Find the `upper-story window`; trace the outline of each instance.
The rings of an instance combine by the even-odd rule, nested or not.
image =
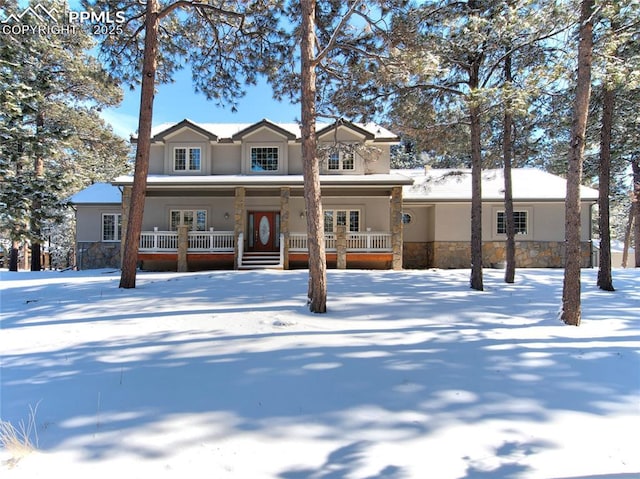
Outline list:
[[[278,171],[279,167],[279,147],[251,147],[251,171],[257,172],[262,171]]]
[[[328,170],[333,171],[347,170],[349,171],[355,169],[354,153],[352,152],[335,151],[330,153],[328,160],[327,167]]]
[[[174,171],[201,171],[201,149],[198,147],[176,147],[174,150]]]

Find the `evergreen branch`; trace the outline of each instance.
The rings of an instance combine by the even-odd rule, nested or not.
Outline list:
[[[340,21],[334,30],[330,39],[326,46],[320,51],[312,61],[312,66],[317,66],[329,53],[335,46],[338,40],[338,37],[342,30],[349,20],[357,8],[360,4],[362,0],[354,0],[354,1],[350,8],[340,20]],[[315,43],[318,45],[317,38]]]
[[[186,10],[192,8],[212,11],[218,15],[223,16],[229,16],[239,18],[243,20],[246,18],[246,14],[238,12],[226,10],[204,2],[191,0],[179,0],[168,5],[158,13],[158,18],[161,19],[167,16],[175,10],[181,8]]]

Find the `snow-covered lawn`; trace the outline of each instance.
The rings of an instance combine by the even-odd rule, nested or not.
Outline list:
[[[83,272],[1,273],[1,419],[15,425],[28,420],[30,408],[36,410],[38,450],[14,463],[8,450],[1,450],[1,478],[209,479],[488,478],[640,478],[640,270],[614,270],[615,293],[600,292],[595,286],[596,269],[583,271],[583,323],[579,328],[562,325],[558,318],[563,270],[519,270],[515,286],[502,284],[502,271],[485,270],[485,293],[468,289],[469,271],[329,271],[329,314],[315,316],[305,310],[307,271],[172,273],[140,273],[136,290],[118,289],[119,272],[103,270]]]

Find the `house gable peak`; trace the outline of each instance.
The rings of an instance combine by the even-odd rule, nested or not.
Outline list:
[[[263,128],[269,129],[285,137],[288,141],[292,141],[296,140],[296,134],[269,120],[266,118],[241,130],[236,133],[231,137],[232,141],[241,141],[244,137],[253,133]]]
[[[183,129],[188,129],[202,135],[210,141],[217,141],[219,137],[212,132],[195,123],[188,119],[184,119],[181,121],[172,125],[163,125],[156,134],[152,136],[152,141],[161,142],[167,138]]]

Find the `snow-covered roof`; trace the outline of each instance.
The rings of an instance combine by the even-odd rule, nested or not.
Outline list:
[[[303,175],[182,175],[148,175],[147,182],[147,187],[175,187],[182,188],[190,186],[220,187],[225,188],[239,186],[304,186]],[[397,172],[389,174],[345,175],[320,175],[320,181],[322,186],[346,186],[353,187],[403,185],[409,185],[412,181],[410,177]],[[116,177],[113,184],[129,186],[133,184],[133,176],[127,176]]]
[[[401,173],[414,179],[414,184],[404,186],[403,195],[405,201],[471,201],[471,169],[427,169],[392,170],[392,172]],[[563,201],[566,196],[566,180],[560,177],[544,171],[533,168],[520,168],[512,170],[512,188],[514,200],[521,201]],[[482,198],[486,201],[502,201],[504,197],[504,177],[502,169],[490,169],[482,171]],[[594,201],[598,200],[598,190],[581,186],[581,196],[583,200]]]
[[[72,204],[121,204],[121,192],[119,188],[109,183],[95,183],[72,196],[69,200]]]
[[[179,122],[163,123],[153,127],[151,134],[152,138],[157,136],[173,128],[182,125],[187,126],[191,124],[217,137],[219,141],[228,140],[235,136],[238,133],[249,129],[262,123],[273,125],[295,136],[296,140],[301,138],[301,131],[299,123],[279,123],[264,119],[256,123],[201,123],[186,119]],[[375,141],[398,141],[399,137],[387,129],[374,123],[359,123],[343,121],[339,121],[338,125],[343,125],[347,127],[351,125],[355,127],[363,130],[372,135]],[[336,123],[318,122],[316,125],[316,131],[320,131],[337,124]]]

